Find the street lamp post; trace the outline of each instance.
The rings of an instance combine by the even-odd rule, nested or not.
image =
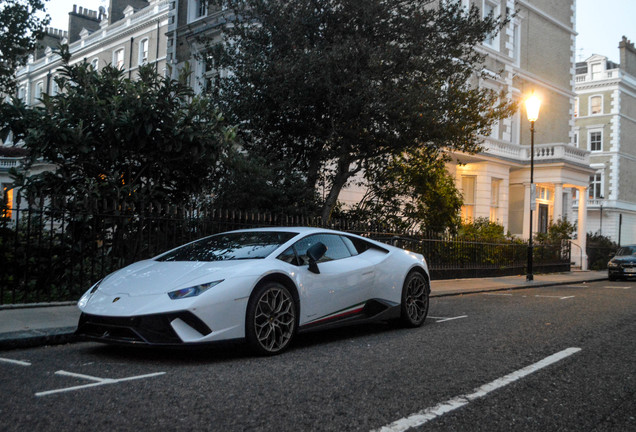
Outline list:
[[[533,208],[536,204],[536,195],[534,183],[534,142],[535,122],[538,118],[541,101],[536,95],[532,94],[525,102],[528,120],[531,126],[531,153],[530,180],[530,207],[529,230],[529,237],[527,255],[527,270],[526,281],[533,281]]]

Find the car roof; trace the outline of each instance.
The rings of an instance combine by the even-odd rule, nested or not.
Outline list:
[[[331,233],[348,234],[343,232],[322,228],[310,227],[296,226],[291,227],[266,227],[243,229],[228,231],[227,232],[287,232],[299,234],[314,233],[327,232]]]

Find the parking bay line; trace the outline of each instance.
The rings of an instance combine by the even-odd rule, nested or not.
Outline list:
[[[437,320],[436,323],[446,322],[447,321],[459,319],[468,317],[466,316],[468,315],[462,315],[464,316],[450,317],[435,317],[429,316],[428,318],[434,319]]]
[[[87,384],[70,387],[40,392],[35,393],[35,396],[45,396],[53,394],[78,390],[86,388],[110,384],[115,384],[121,382],[141,379],[164,375],[167,372],[160,372],[136,376],[122,378],[116,379],[96,377],[59,370],[54,373],[58,375],[68,376],[95,381],[89,384]]]
[[[508,385],[537,371],[564,359],[582,350],[581,348],[571,347],[547,357],[542,360],[484,385],[475,389],[469,394],[464,394],[448,400],[437,405],[418,412],[408,417],[403,418],[374,431],[375,432],[401,432],[416,427],[420,426],[444,414],[464,406],[475,400],[485,396],[491,392]]]
[[[541,295],[535,295],[535,297],[546,298],[556,298],[562,300],[573,298],[576,296],[559,296]]]
[[[9,359],[0,357],[0,362],[2,362],[19,365],[24,366],[31,366],[31,363],[29,362],[17,360]]]
[[[633,287],[627,286],[605,286],[602,288],[609,289],[620,289],[625,290],[630,289]]]

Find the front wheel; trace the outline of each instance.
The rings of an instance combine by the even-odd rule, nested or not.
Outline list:
[[[413,271],[407,275],[402,291],[401,314],[401,323],[408,327],[418,327],[422,325],[426,318],[428,312],[430,288],[427,278],[421,272]]]
[[[246,318],[246,338],[251,348],[256,352],[263,355],[275,355],[285,350],[290,344],[296,332],[297,324],[297,306],[294,298],[288,288],[278,282],[270,282],[256,288],[248,304]]]

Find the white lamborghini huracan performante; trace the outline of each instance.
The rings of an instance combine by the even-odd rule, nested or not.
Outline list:
[[[349,233],[306,227],[287,227],[239,230],[218,234],[195,241],[150,259],[132,264],[105,277],[89,289],[80,299],[78,305],[81,311],[77,334],[89,339],[106,342],[157,345],[189,345],[244,338],[256,352],[267,355],[281,352],[289,346],[297,333],[330,327],[381,320],[400,320],[405,326],[416,327],[423,323],[428,313],[430,288],[428,268],[424,256]]]

